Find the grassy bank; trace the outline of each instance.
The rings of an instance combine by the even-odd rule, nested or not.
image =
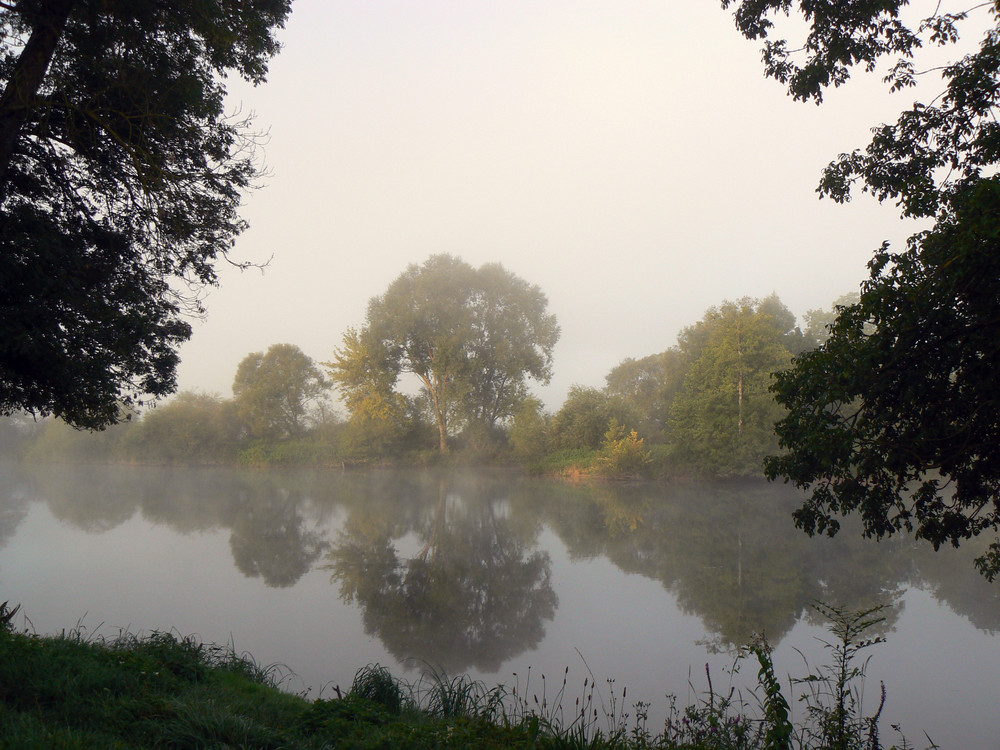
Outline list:
[[[567,695],[565,683],[552,695],[536,694],[430,673],[411,686],[377,665],[360,669],[350,689],[331,688],[329,698],[311,701],[279,690],[278,671],[257,665],[249,656],[164,633],[88,641],[75,632],[49,638],[15,631],[9,626],[11,613],[0,605],[0,748],[537,748],[574,748],[739,750],[789,748],[880,748],[876,717],[859,717],[852,701],[852,683],[863,675],[850,664],[857,651],[871,644],[859,638],[871,618],[839,615],[847,630],[832,627],[843,665],[819,670],[810,679],[815,697],[806,701],[805,724],[794,727],[789,720],[789,706],[775,678],[766,647],[760,644],[747,651],[760,668],[759,690],[752,701],[708,693],[696,706],[672,707],[665,725],[655,731],[646,726],[646,706],[640,702],[626,708],[624,694],[607,705],[592,682],[576,700]]]

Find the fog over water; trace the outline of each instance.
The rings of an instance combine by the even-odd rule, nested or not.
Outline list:
[[[519,477],[501,472],[354,472],[54,466],[22,469],[0,464],[0,598],[19,602],[28,618],[15,624],[49,634],[80,623],[87,635],[168,630],[248,651],[261,664],[280,663],[295,672],[285,688],[330,696],[334,684],[347,688],[357,668],[376,661],[414,681],[425,664],[524,689],[531,668],[531,694],[546,674],[549,696],[569,666],[568,702],[571,706],[591,671],[609,700],[608,677],[633,700],[652,700],[651,729],[663,720],[668,692],[685,704],[706,688],[706,664],[716,690],[727,691],[735,647],[762,630],[775,648],[776,671],[784,680],[831,661],[820,640],[831,638],[811,604],[818,600],[853,608],[885,604],[884,643],[873,648],[865,699],[873,712],[882,680],[888,689],[881,736],[898,742],[888,724],[899,722],[918,748],[925,729],[941,746],[972,750],[994,748],[1000,720],[988,707],[1000,669],[1000,593],[972,569],[978,539],[964,549],[935,552],[902,539],[878,544],[863,541],[850,523],[837,539],[811,539],[792,528],[787,515],[798,499],[785,488],[758,481],[700,483],[582,484]],[[732,684],[754,685],[757,669],[747,662]]]
[[[238,361],[279,341],[296,344],[317,361],[327,360],[347,327],[361,324],[368,299],[382,292],[407,265],[447,251],[476,266],[495,261],[544,290],[562,328],[550,387],[538,389],[550,409],[558,408],[571,384],[602,386],[604,374],[625,357],[641,357],[673,346],[678,332],[722,300],[775,293],[799,316],[857,288],[873,250],[887,239],[899,244],[916,226],[899,221],[897,210],[863,197],[844,207],[816,197],[821,168],[842,152],[866,145],[872,126],[895,119],[915,93],[887,94],[876,72],[830,93],[823,107],[792,102],[779,84],[763,79],[758,49],[735,32],[730,13],[711,0],[552,1],[495,3],[297,0],[267,83],[255,89],[232,82],[232,108],[255,113],[260,128],[268,132],[264,154],[271,173],[243,210],[251,227],[234,248],[234,258],[269,263],[265,273],[222,268],[222,286],[207,297],[208,315],[182,350],[180,387],[228,394]]]

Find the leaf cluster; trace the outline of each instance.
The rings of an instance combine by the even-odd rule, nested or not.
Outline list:
[[[952,45],[959,41],[961,27],[975,22],[986,29],[977,49],[940,68],[943,89],[930,103],[916,102],[892,124],[878,125],[867,148],[842,155],[825,169],[818,192],[844,203],[856,188],[899,205],[903,216],[934,219],[933,228],[913,235],[902,253],[884,246],[875,252],[859,302],[842,309],[821,349],[799,356],[792,371],[779,377],[774,393],[790,414],[777,426],[780,443],[789,453],[768,461],[767,473],[811,490],[811,496],[795,518],[807,532],[837,533],[839,516],[858,511],[866,535],[878,538],[906,530],[936,547],[1000,528],[1000,411],[997,407],[998,293],[997,239],[1000,235],[996,168],[1000,160],[1000,6],[991,1],[947,13],[938,2],[931,15],[909,24],[902,19],[903,0],[825,3],[785,0],[723,0],[723,7],[736,6],[736,25],[749,38],[764,40],[764,73],[787,84],[792,97],[820,102],[824,88],[845,82],[856,65],[870,71],[887,57],[892,65],[884,80],[894,92],[916,84],[916,55],[924,45]],[[802,46],[791,52],[784,41],[773,39],[776,13],[792,14],[795,10],[810,29]],[[976,563],[988,578],[1000,574],[1000,538]]]

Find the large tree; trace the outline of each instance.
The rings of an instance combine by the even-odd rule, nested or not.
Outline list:
[[[201,312],[197,290],[216,281],[215,261],[226,256],[244,225],[237,213],[242,195],[260,173],[249,119],[226,113],[224,78],[233,73],[255,83],[263,81],[268,61],[279,49],[274,35],[288,16],[291,0],[11,0],[0,3],[0,311],[0,414],[19,410],[56,415],[79,427],[99,428],[119,420],[121,407],[174,390],[178,345],[191,335],[185,314]]]
[[[511,418],[525,397],[528,378],[548,383],[553,349],[560,333],[554,315],[547,312],[547,299],[538,287],[527,283],[495,263],[476,269],[452,255],[431,256],[422,266],[411,265],[389,287],[384,294],[369,301],[366,324],[361,331],[349,331],[330,365],[332,376],[349,402],[359,397],[358,405],[384,403],[387,389],[395,389],[401,374],[410,373],[418,378],[438,432],[441,452],[448,451],[447,439],[455,427],[475,424],[490,428],[498,422]]]
[[[272,439],[300,436],[308,424],[310,407],[322,397],[329,386],[312,360],[293,344],[274,344],[264,353],[258,352],[247,355],[238,366],[233,385],[234,398],[238,412],[245,421],[253,437]]]
[[[777,449],[773,425],[784,414],[768,390],[772,374],[786,367],[791,357],[787,342],[794,319],[776,296],[762,300],[745,298],[709,309],[701,321],[688,329],[679,337],[682,349],[691,361],[679,392],[672,401],[668,435],[676,458],[702,474],[726,476],[759,475],[765,455]]]
[[[952,9],[933,1],[909,23],[903,15],[907,0],[857,0],[821,3],[787,0],[722,0],[723,7],[736,6],[736,25],[749,39],[762,39],[765,73],[785,83],[795,99],[821,101],[825,87],[846,83],[856,65],[871,70],[885,62],[884,82],[894,91],[913,86],[920,77],[918,56],[923,45],[953,45],[965,27],[986,29],[976,50],[940,68],[943,87],[929,103],[915,102],[894,123],[878,126],[868,147],[844,154],[827,167],[819,187],[821,194],[845,202],[858,187],[881,200],[895,200],[904,215],[932,220],[932,228],[912,235],[905,250],[894,252],[886,245],[876,251],[858,303],[843,308],[822,347],[797,359],[794,368],[777,379],[776,396],[790,411],[776,429],[787,454],[769,461],[768,475],[783,477],[812,492],[795,521],[808,532],[836,533],[840,516],[857,511],[867,535],[879,538],[905,530],[931,542],[935,548],[1000,528],[1000,375],[996,365],[1000,345],[1000,246],[1000,182],[995,175],[1000,157],[1000,126],[996,125],[1000,90],[1000,5],[993,1]],[[775,39],[774,15],[798,12],[805,22],[805,40]],[[990,579],[1000,571],[1000,539],[976,563]]]

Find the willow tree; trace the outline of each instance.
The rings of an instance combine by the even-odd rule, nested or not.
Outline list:
[[[552,352],[560,332],[554,315],[547,312],[547,299],[538,286],[527,283],[497,264],[488,264],[476,269],[452,255],[433,255],[422,265],[410,265],[389,287],[384,294],[369,301],[365,326],[359,331],[349,331],[330,364],[332,379],[345,391],[384,402],[387,386],[395,393],[402,375],[412,374],[418,379],[433,422],[437,425],[441,452],[448,451],[448,439],[456,427],[478,425],[489,428],[512,417],[527,395],[527,381],[549,382]]]

